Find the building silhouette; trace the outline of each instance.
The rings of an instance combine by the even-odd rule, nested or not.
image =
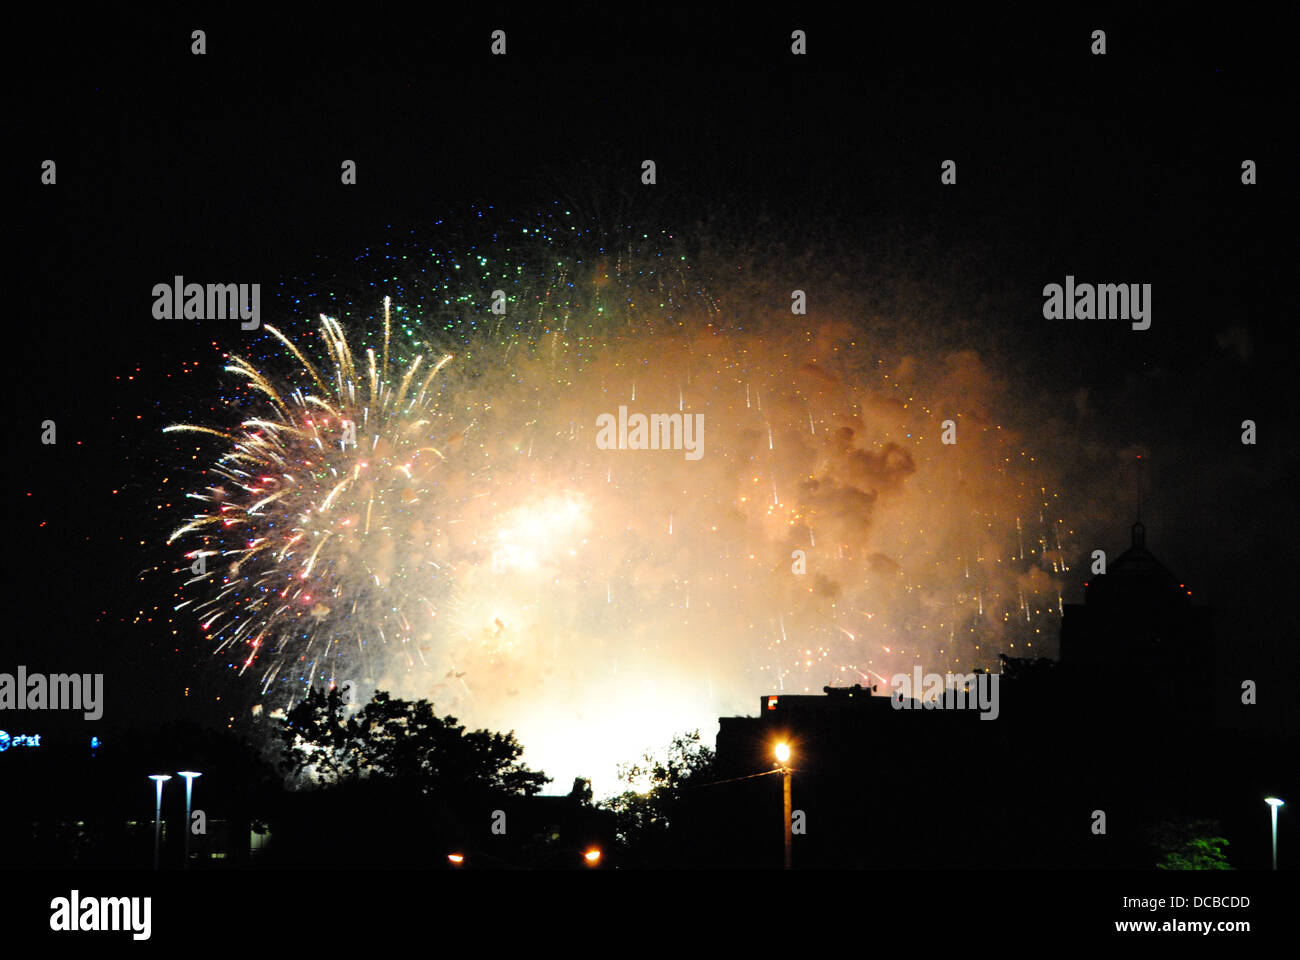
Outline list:
[[[1212,609],[1192,604],[1192,592],[1147,549],[1143,523],[1133,523],[1131,547],[1108,565],[1105,572],[1085,583],[1084,603],[1065,605],[1060,638],[1060,667],[1077,697],[1081,690],[1107,688],[1127,707],[1126,722],[1210,725],[1214,719],[1213,679],[1216,667]]]
[[[774,868],[780,865],[782,832],[780,776],[762,776],[774,766],[773,747],[783,740],[793,748],[793,807],[803,811],[808,834],[795,838],[795,868],[1150,867],[1151,830],[1169,818],[1219,806],[1204,770],[1204,753],[1213,739],[1214,644],[1212,610],[1193,604],[1189,589],[1147,549],[1143,523],[1133,524],[1131,546],[1084,586],[1084,602],[1064,606],[1059,661],[1004,659],[998,719],[985,723],[977,710],[897,709],[889,689],[825,687],[823,696],[773,694],[761,697],[758,717],[720,717],[716,751],[718,776],[729,781],[710,791],[719,809],[710,818],[726,838],[719,853],[722,864]],[[1107,820],[1104,834],[1091,829],[1101,812]]]

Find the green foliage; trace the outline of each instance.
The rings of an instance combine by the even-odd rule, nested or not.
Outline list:
[[[377,778],[418,788],[424,794],[448,787],[458,792],[482,792],[532,796],[551,779],[519,762],[523,749],[511,733],[504,734],[481,730],[467,732],[454,716],[437,717],[428,701],[409,702],[378,691],[370,702],[352,714],[336,688],[327,692],[313,688],[305,699],[291,710],[282,729],[283,769],[298,785],[333,784]]]
[[[1157,860],[1154,867],[1161,870],[1232,870],[1224,851],[1230,841],[1218,835],[1221,827],[1213,820],[1180,819],[1158,823],[1152,828],[1150,836]]]

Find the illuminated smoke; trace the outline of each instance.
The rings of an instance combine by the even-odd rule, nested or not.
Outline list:
[[[242,424],[203,424],[228,438],[218,494],[207,489],[185,564],[203,552],[214,560],[210,575],[182,588],[212,644],[237,670],[254,672],[269,699],[300,696],[308,682],[345,682],[432,702],[470,725],[518,732],[531,763],[554,776],[560,790],[577,774],[593,776],[598,794],[613,788],[613,767],[686,728],[712,733],[717,715],[752,711],[758,694],[876,681],[920,664],[929,672],[997,667],[997,653],[1053,654],[1071,527],[1050,475],[1023,439],[1025,416],[1012,420],[1008,390],[976,351],[885,333],[886,320],[860,315],[852,279],[823,278],[808,317],[790,315],[790,284],[741,260],[693,265],[667,236],[566,234],[549,219],[530,234],[452,253],[386,254],[376,284],[310,302],[338,320],[316,338],[294,335],[320,382],[282,349],[242,371],[256,387],[237,403]],[[694,462],[681,450],[608,450],[596,444],[598,416],[629,413],[704,414],[703,456]],[[253,436],[256,468],[228,457]],[[357,423],[358,447],[339,443],[344,418]],[[393,299],[392,335],[385,337],[380,299]],[[941,421],[956,423],[957,444],[940,444]],[[505,315],[491,312],[497,289],[507,293]],[[372,377],[365,347],[379,357]]]

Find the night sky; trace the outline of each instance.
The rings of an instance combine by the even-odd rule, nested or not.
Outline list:
[[[19,261],[10,389],[11,661],[42,671],[106,672],[111,724],[127,727],[190,717],[223,726],[232,711],[216,700],[228,680],[194,635],[172,634],[166,589],[138,575],[158,564],[184,478],[160,429],[179,418],[210,417],[222,388],[220,355],[238,341],[237,321],[154,321],[150,288],[173,277],[262,282],[264,318],[275,318],[277,289],[304,290],[300,277],[340,269],[363,251],[479,203],[522,218],[559,200],[691,235],[728,230],[727,241],[766,251],[841,253],[862,275],[863,302],[929,343],[924,317],[946,314],[1039,422],[1040,451],[1070,490],[1092,493],[1074,518],[1092,539],[1076,544],[1067,602],[1080,600],[1086,553],[1125,549],[1141,486],[1148,545],[1215,613],[1222,664],[1205,675],[1220,700],[1247,678],[1260,682],[1261,706],[1240,725],[1295,728],[1297,713],[1282,703],[1297,681],[1292,602],[1297,523],[1291,319],[1279,306],[1293,265],[1293,70],[1271,55],[1257,25],[1188,24],[1091,12],[1039,18],[938,14],[916,22],[873,13],[850,28],[832,16],[612,12],[591,3],[561,18],[482,9],[417,22],[314,15],[297,19],[157,15],[45,24],[24,37],[8,161],[19,200]],[[1143,333],[1118,320],[1044,320],[1042,288],[1072,275],[1079,281],[1153,284],[1153,326]],[[499,25],[509,32],[509,56],[489,57],[488,34]],[[808,30],[809,55],[790,55],[789,30]],[[1107,29],[1108,55],[1089,55],[1090,30]],[[358,185],[338,184],[341,159],[357,160]],[[208,54],[191,56],[189,30],[207,29]],[[643,158],[657,160],[659,184],[638,183]],[[56,159],[58,186],[40,185],[39,163]],[[942,160],[958,161],[957,186],[939,184]],[[58,445],[40,445],[39,424],[57,421]],[[1240,444],[1243,419],[1258,424],[1258,444]],[[1259,185],[1240,183],[1244,159],[1256,161]]]
[[[598,228],[627,225],[673,236],[712,270],[713,289],[745,289],[725,268],[757,253],[778,292],[809,282],[814,310],[790,324],[844,331],[938,363],[959,350],[976,353],[971,402],[994,396],[1062,496],[1071,537],[1062,600],[1081,603],[1091,550],[1124,551],[1140,501],[1148,548],[1213,612],[1219,654],[1203,680],[1226,725],[1264,734],[1297,732],[1300,661],[1293,620],[1298,523],[1294,384],[1294,58],[1283,33],[1257,13],[1175,22],[1171,13],[891,11],[700,12],[629,10],[584,2],[559,13],[480,6],[397,15],[385,8],[283,15],[40,12],[12,37],[8,165],[14,216],[7,484],[10,600],[0,671],[105,673],[105,717],[95,725],[68,711],[39,716],[51,741],[155,730],[189,720],[219,730],[247,712],[256,682],[238,678],[189,618],[172,615],[177,549],[165,547],[206,462],[180,460],[165,425],[229,421],[227,353],[271,357],[231,320],[154,320],[152,286],[172,280],[261,283],[263,321],[302,331],[329,292],[367,300],[382,251],[470,236],[473,211],[524,224],[564,207]],[[1134,332],[1126,320],[1047,320],[1042,289],[1070,275],[1079,282],[1152,284],[1152,327]],[[906,879],[893,892],[904,911],[958,903],[962,918],[1013,916],[1024,902],[995,889],[923,891]],[[1097,681],[1099,702],[1127,694],[1123,663]],[[396,917],[421,916],[423,892],[404,888],[390,905]],[[1259,706],[1237,709],[1242,680],[1258,682]],[[489,56],[490,32],[507,30],[508,55]],[[790,54],[793,28],[807,30],[808,55]],[[357,161],[357,185],[339,184],[342,160]],[[864,914],[842,889],[836,918]],[[207,30],[207,54],[190,54],[192,29]],[[940,184],[940,163],[957,161],[957,185]],[[642,185],[640,163],[655,159],[659,183]],[[735,681],[747,704],[772,690]],[[1107,31],[1106,56],[1088,52],[1096,28]],[[57,185],[39,182],[44,160],[57,161]],[[57,445],[40,443],[44,420],[57,422]],[[1255,161],[1258,184],[1242,185],[1242,161]],[[1256,445],[1240,442],[1246,419],[1258,425]],[[1022,896],[1055,897],[1028,881]],[[817,314],[819,293],[840,312]],[[319,911],[311,888],[297,906]],[[866,913],[872,937],[888,925]]]

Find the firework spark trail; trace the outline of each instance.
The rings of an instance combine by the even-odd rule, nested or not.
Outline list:
[[[589,246],[583,254],[499,263],[485,252],[457,259],[479,268],[475,278],[392,285],[397,293],[428,301],[420,318],[384,312],[383,348],[357,364],[347,337],[373,335],[373,325],[321,319],[318,362],[277,331],[271,331],[301,369],[286,381],[238,359],[229,365],[259,398],[240,425],[186,427],[230,444],[213,469],[220,483],[194,496],[205,507],[171,536],[201,542],[185,556],[211,560],[206,576],[188,577],[179,606],[193,603],[205,634],[241,673],[257,665],[263,691],[298,696],[307,682],[352,679],[408,697],[422,697],[476,725],[517,730],[533,761],[560,782],[581,772],[607,788],[614,765],[681,729],[710,727],[720,712],[750,712],[754,696],[775,689],[801,692],[906,670],[996,667],[998,652],[1049,652],[1069,529],[1016,433],[999,422],[996,383],[973,352],[915,357],[865,349],[861,327],[841,320],[808,324],[781,315],[781,294],[751,278],[703,295],[685,272],[641,251],[612,258]],[[600,450],[595,421],[623,405],[635,412],[704,414],[705,456],[692,463],[678,450]],[[960,426],[956,446],[939,444],[939,422],[952,416]],[[495,287],[509,293],[504,317],[489,309]],[[357,444],[344,443],[344,420],[355,423]],[[434,349],[429,330],[456,345]]]
[[[452,356],[443,354],[427,365],[423,353],[410,362],[394,388],[386,358],[378,367],[373,350],[367,352],[367,376],[359,391],[356,365],[344,331],[334,319],[321,317],[321,336],[330,359],[329,382],[290,339],[272,326],[266,328],[298,362],[317,392],[279,386],[247,361],[235,357],[226,369],[242,376],[270,409],[241,423],[238,433],[187,424],[165,429],[220,436],[232,445],[210,471],[224,482],[192,496],[209,506],[171,534],[168,543],[188,534],[203,536],[205,546],[185,554],[188,560],[213,559],[209,568],[187,582],[217,593],[195,609],[210,613],[201,625],[221,651],[241,643],[247,650],[240,673],[262,658],[267,644],[274,653],[262,674],[263,693],[291,658],[304,658],[319,645],[318,658],[325,660],[351,639],[362,652],[377,636],[402,645],[427,628],[406,613],[416,604],[429,605],[438,585],[413,576],[437,544],[420,503],[428,498],[444,455],[433,438],[452,433],[453,419],[435,403],[429,387]],[[428,370],[413,393],[410,388],[424,365]],[[385,302],[385,330],[392,322]]]

